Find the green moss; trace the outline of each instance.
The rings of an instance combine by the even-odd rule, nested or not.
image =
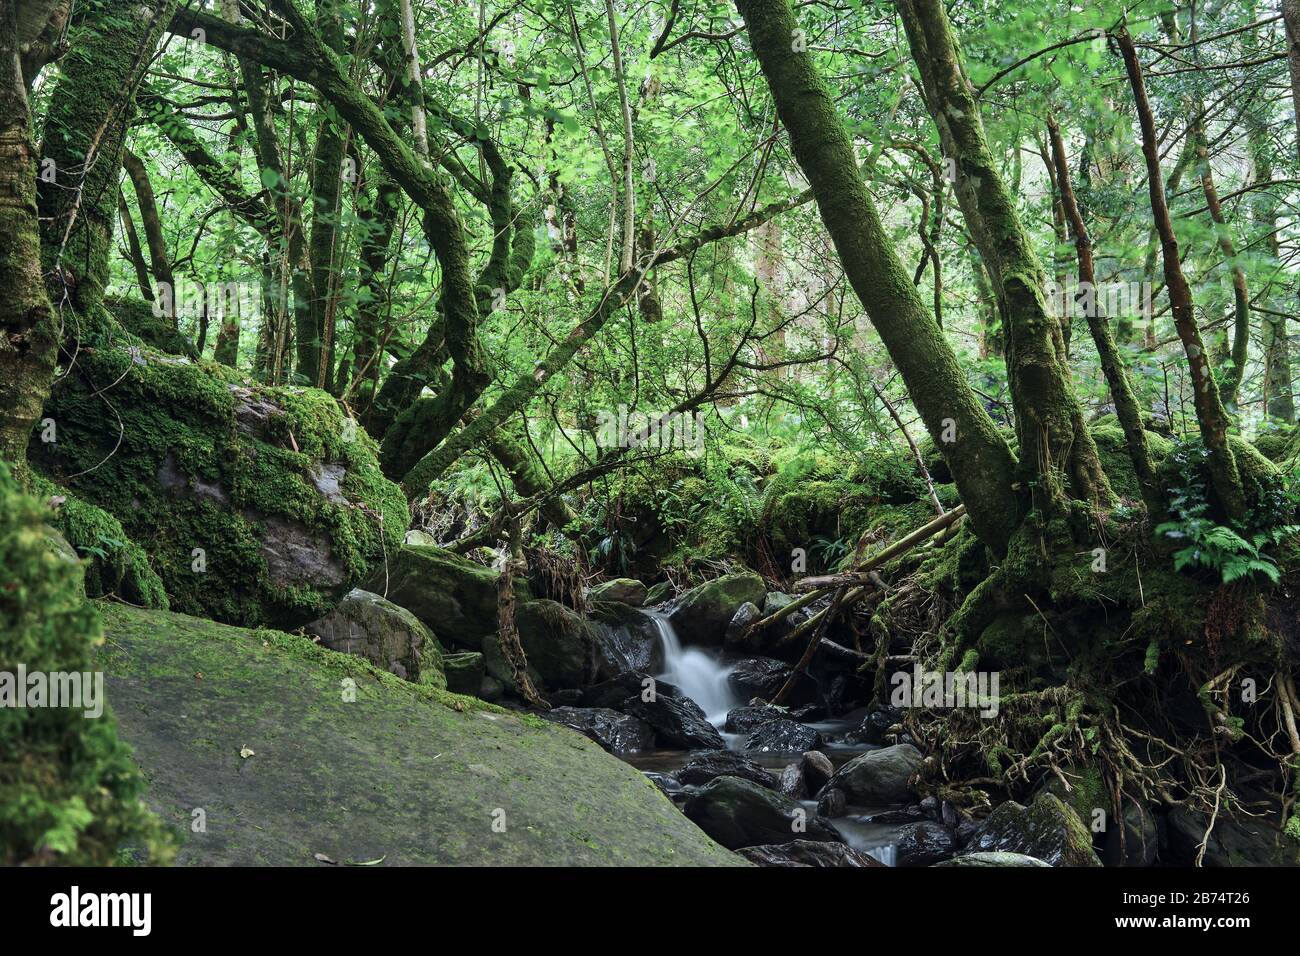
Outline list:
[[[1091,425],[1090,430],[1097,448],[1100,461],[1114,492],[1122,499],[1132,502],[1143,501],[1140,487],[1129,455],[1125,436],[1118,424],[1100,421]],[[1148,431],[1146,437],[1153,465],[1158,467],[1172,449],[1170,440],[1161,435]]]
[[[332,397],[314,389],[270,388],[253,385],[226,366],[171,357],[147,349],[103,347],[82,352],[75,371],[56,385],[45,412],[58,423],[57,443],[31,442],[28,456],[37,469],[118,520],[128,537],[147,550],[175,608],[233,623],[297,625],[320,615],[372,568],[396,551],[408,520],[405,498],[379,471],[373,442],[360,427],[349,427]],[[264,540],[295,537],[304,551],[318,554],[337,582],[291,563],[290,572],[273,579]]]
[[[150,564],[145,551],[132,541],[118,520],[101,508],[83,501],[75,495],[38,475],[32,475],[31,491],[51,509],[48,520],[86,562],[85,589],[89,597],[116,595],[133,604],[145,607],[166,610],[170,606],[163,583]],[[61,498],[62,502],[55,507],[49,504]]]
[[[171,851],[161,829],[140,801],[142,785],[128,748],[118,739],[116,722],[109,711],[92,718],[82,708],[0,706],[0,865],[111,865],[125,846],[133,846],[157,862],[167,862]],[[48,547],[45,530],[46,508],[21,492],[4,463],[0,461],[0,552],[4,581],[0,591],[0,674],[16,676],[20,665],[29,673],[90,673],[92,647],[103,642],[100,620],[81,595],[77,569]]]

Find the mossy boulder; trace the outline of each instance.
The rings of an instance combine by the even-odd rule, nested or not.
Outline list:
[[[358,657],[328,651],[307,638],[269,630],[248,630],[172,613],[103,605],[107,641],[98,654],[124,736],[149,780],[148,801],[163,818],[185,831],[179,862],[206,865],[320,865],[316,853],[343,864],[382,860],[385,865],[733,865],[741,862],[696,829],[644,775],[567,728],[393,676]],[[197,808],[204,809],[205,830],[192,831]]]
[[[1030,805],[1026,807],[1013,801],[1006,801],[997,807],[966,848],[972,852],[1014,852],[1034,857],[1054,866],[1098,867],[1102,865],[1093,848],[1090,832],[1073,810],[1052,793],[1044,790],[1039,792]]]
[[[839,789],[850,804],[875,807],[906,803],[911,799],[909,781],[921,766],[923,758],[919,750],[909,744],[899,744],[866,753],[854,758],[840,768],[825,786],[827,790]]]
[[[478,696],[485,673],[484,655],[480,652],[463,651],[443,655],[443,669],[445,676],[447,689],[455,693]]]
[[[118,596],[134,605],[167,610],[169,603],[163,582],[152,566],[144,550],[130,538],[117,518],[101,508],[89,503],[38,475],[31,475],[31,490],[49,509],[47,520],[84,564],[84,590],[89,597]]]
[[[647,589],[642,582],[629,578],[616,578],[597,585],[591,588],[588,595],[589,600],[613,602],[639,607],[646,602]]]
[[[443,549],[427,546],[406,546],[390,556],[386,566],[376,568],[362,586],[411,611],[437,635],[447,646],[471,650],[481,650],[483,638],[496,632],[498,627],[498,575],[496,571],[474,563]],[[515,581],[516,593],[527,595],[527,584],[522,581]]]
[[[408,520],[405,498],[379,471],[374,443],[355,423],[345,419],[333,397],[316,389],[261,386],[220,365],[171,356],[139,346],[83,347],[71,372],[56,384],[45,410],[57,428],[57,442],[32,441],[28,454],[36,469],[83,501],[104,509],[119,521],[129,539],[144,549],[163,583],[173,608],[231,623],[299,626],[331,608],[369,571],[396,551]]]
[[[695,587],[676,601],[668,615],[669,620],[682,640],[686,642],[721,647],[725,637],[726,627],[741,605],[747,603],[762,605],[767,591],[762,577],[753,572],[743,572],[723,576]]]
[[[104,709],[104,687],[94,679],[93,648],[104,641],[96,609],[84,599],[81,586],[82,570],[62,548],[52,547],[46,507],[20,489],[4,463],[0,461],[0,703],[0,866],[51,864],[101,866],[114,863],[120,850],[133,848],[160,863],[169,859],[169,848],[160,826],[139,800],[143,785],[111,712]],[[55,706],[34,706],[32,676],[45,675],[51,693],[54,673],[75,677],[77,694]],[[29,677],[19,686],[20,666]]]
[[[1142,502],[1141,489],[1128,451],[1127,440],[1121,427],[1117,424],[1103,422],[1092,424],[1090,431],[1098,450],[1100,461],[1114,492],[1121,498],[1131,502]],[[1172,448],[1172,443],[1168,438],[1148,430],[1145,434],[1153,465],[1160,466]]]
[[[371,592],[355,588],[330,612],[305,626],[306,633],[317,637],[322,645],[338,652],[356,654],[403,679],[439,687],[447,687],[443,666],[442,650],[434,634],[411,612]]]
[[[966,853],[932,865],[939,867],[1025,867],[1050,868],[1050,864],[1034,857],[1019,853],[991,851]]]
[[[752,781],[734,776],[718,776],[688,798],[683,807],[685,815],[719,843],[731,849],[788,842],[795,839],[836,843],[843,842],[837,831],[827,822],[811,814],[795,800]]]

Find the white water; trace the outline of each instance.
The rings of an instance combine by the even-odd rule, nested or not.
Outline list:
[[[721,730],[729,711],[743,703],[733,691],[727,679],[733,668],[724,664],[707,651],[694,647],[683,647],[681,640],[666,617],[654,612],[647,612],[658,630],[664,658],[664,671],[658,677],[676,686],[699,706],[711,724]]]

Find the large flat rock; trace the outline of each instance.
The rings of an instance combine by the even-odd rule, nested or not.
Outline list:
[[[314,853],[345,863],[500,865],[727,865],[744,863],[698,830],[640,773],[567,728],[428,687],[409,684],[357,658],[325,650],[302,637],[266,630],[244,630],[182,615],[101,603],[107,640],[98,657],[107,674],[107,699],[149,782],[149,804],[182,833],[181,863],[209,865],[318,865]],[[195,809],[206,815],[206,832],[191,832]],[[344,700],[350,681],[355,683],[355,701]]]

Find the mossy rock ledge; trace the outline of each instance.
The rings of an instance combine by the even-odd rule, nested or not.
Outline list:
[[[401,490],[379,473],[374,442],[341,412],[333,397],[318,389],[260,386],[224,366],[168,355],[138,345],[81,349],[74,369],[57,383],[44,413],[55,422],[57,441],[47,442],[38,431],[28,449],[33,465],[53,482],[114,516],[160,577],[173,609],[238,625],[296,627],[331,609],[366,573],[398,550],[408,516]]]
[[[329,651],[300,636],[269,630],[246,630],[169,612],[141,610],[104,602],[101,607],[107,639],[98,654],[121,731],[149,783],[146,801],[182,835],[178,862],[195,865],[327,865],[316,854],[338,863],[484,865],[736,865],[744,863],[700,832],[644,775],[567,728],[432,687],[403,681],[355,656]],[[202,808],[203,832],[191,826]]]

